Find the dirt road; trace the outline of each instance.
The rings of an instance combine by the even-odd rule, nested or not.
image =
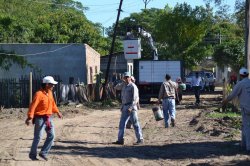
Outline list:
[[[185,95],[182,105],[177,106],[177,122],[176,127],[164,128],[163,121],[155,122],[151,109],[153,105],[143,105],[139,113],[139,117],[143,131],[145,142],[143,145],[132,145],[136,141],[133,129],[126,130],[125,137],[125,146],[110,144],[117,139],[118,127],[120,113],[118,107],[116,108],[101,110],[83,108],[65,107],[59,108],[63,111],[65,119],[54,118],[56,129],[56,136],[54,144],[49,156],[49,161],[45,161],[40,158],[39,161],[31,161],[28,157],[33,135],[33,127],[24,125],[26,109],[15,109],[2,110],[0,116],[0,166],[15,166],[38,166],[42,165],[55,166],[78,166],[82,165],[91,166],[109,166],[124,165],[128,166],[133,165],[139,166],[186,165],[203,165],[207,166],[214,165],[250,165],[250,158],[240,150],[238,145],[240,137],[240,132],[230,140],[225,139],[222,134],[218,136],[214,136],[205,133],[197,132],[198,125],[189,125],[194,117],[198,117],[200,111],[206,111],[215,107],[220,103],[221,95],[217,94],[202,95],[203,106],[197,108],[193,106],[194,99],[193,95]]]

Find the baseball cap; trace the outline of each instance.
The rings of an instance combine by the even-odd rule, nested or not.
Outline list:
[[[241,68],[239,72],[240,75],[245,75],[249,74],[248,70],[245,68]]]
[[[125,72],[124,75],[124,77],[131,77],[131,76],[130,72]]]
[[[43,78],[42,83],[47,83],[54,84],[54,85],[58,83],[57,80],[56,82],[52,76],[47,76]]]

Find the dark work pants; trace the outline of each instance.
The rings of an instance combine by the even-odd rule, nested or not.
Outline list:
[[[200,94],[201,86],[193,86],[193,90],[195,95],[196,100],[196,104],[199,104],[200,102]]]

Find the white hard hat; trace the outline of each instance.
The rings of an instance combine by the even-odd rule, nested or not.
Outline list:
[[[245,75],[249,74],[248,70],[245,68],[241,68],[239,72],[240,75]]]
[[[54,85],[58,83],[57,80],[56,82],[52,76],[47,76],[43,78],[42,83],[47,83],[54,84]]]

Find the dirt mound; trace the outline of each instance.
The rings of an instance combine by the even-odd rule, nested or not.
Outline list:
[[[203,134],[207,134],[211,136],[220,137],[224,139],[232,139],[239,138],[240,136],[240,131],[239,131],[241,124],[241,120],[240,115],[237,117],[230,117],[226,115],[221,117],[212,117],[216,112],[217,111],[207,110],[202,110],[199,114],[192,119],[189,124],[190,126],[195,127],[195,131]]]

